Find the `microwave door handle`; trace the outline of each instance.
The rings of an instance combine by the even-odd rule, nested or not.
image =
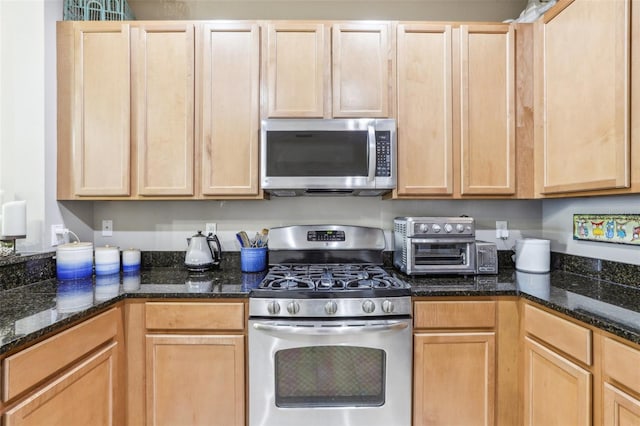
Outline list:
[[[369,150],[368,154],[369,156],[369,168],[368,181],[372,183],[375,179],[376,165],[376,145],[375,130],[374,126],[370,124],[368,127],[368,144]]]
[[[359,334],[364,332],[375,333],[391,331],[399,331],[407,328],[410,324],[406,321],[393,322],[393,323],[377,325],[345,326],[310,326],[312,327],[279,324],[275,325],[262,323],[254,323],[253,328],[260,331],[283,334],[296,335],[344,335]]]

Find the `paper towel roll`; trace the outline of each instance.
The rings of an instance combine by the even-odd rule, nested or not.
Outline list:
[[[0,235],[7,237],[21,237],[26,236],[26,203],[25,199],[20,201],[15,201],[6,203],[2,205],[2,215]]]

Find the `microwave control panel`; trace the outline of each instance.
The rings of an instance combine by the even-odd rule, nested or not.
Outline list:
[[[390,177],[392,168],[391,161],[391,131],[375,131],[376,145],[376,176],[385,177]]]

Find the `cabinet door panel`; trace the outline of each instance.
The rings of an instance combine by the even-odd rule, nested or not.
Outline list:
[[[321,24],[278,23],[268,25],[267,75],[268,79],[268,117],[323,117],[325,113],[325,92],[328,88],[330,58],[328,46],[326,45],[325,26]]]
[[[259,72],[260,68],[259,29],[258,24],[206,24],[202,28],[201,55],[198,69],[202,70],[200,86],[197,92],[201,99],[201,128],[199,137],[201,169],[201,190],[204,195],[258,195],[259,91]]]
[[[244,376],[244,336],[160,335],[148,335],[146,339],[147,353],[147,425],[181,425],[189,418],[189,424],[198,425],[231,426],[244,426],[245,381]]]
[[[74,30],[74,82],[73,91],[75,98],[73,102],[73,167],[75,194],[81,196],[128,196],[130,192],[130,82],[129,25],[118,23],[77,23]]]
[[[570,425],[587,426],[591,425],[591,384],[592,378],[591,373],[525,336],[524,395],[524,405],[525,425],[531,426],[544,425]]]
[[[461,194],[515,194],[515,96],[514,29],[509,25],[464,25],[460,27],[461,47],[461,80],[460,84],[461,102],[461,141],[462,171]]]
[[[640,426],[640,400],[637,399],[606,382],[605,381],[604,386],[604,406],[603,411],[604,415],[603,426]]]
[[[628,187],[630,183],[629,97],[630,83],[629,75],[630,47],[630,0],[614,1],[581,1],[567,2],[564,10],[536,24],[536,44],[538,48],[535,70],[537,74],[535,94],[537,170],[539,191],[544,194]]]
[[[397,78],[398,98],[398,195],[426,195],[453,194],[452,94],[451,25],[401,24],[398,28],[397,46],[398,56]]]
[[[333,93],[333,117],[389,117],[389,95],[390,71],[392,67],[392,58],[388,24],[337,24],[333,26],[332,37]]]
[[[144,24],[139,28],[132,28],[133,42],[133,68],[132,79],[134,83],[135,141],[138,163],[137,173],[138,191],[139,195],[193,195],[194,115],[194,28],[192,24]]]
[[[475,333],[460,333],[419,333],[414,336],[414,425],[490,425],[494,424],[495,386],[495,332]]]
[[[114,425],[118,423],[113,419],[120,417],[114,412],[115,386],[117,382],[115,365],[117,356],[116,343],[113,343],[88,359],[82,362],[63,375],[46,387],[30,396],[24,401],[8,411],[4,417],[4,426],[35,426],[39,425],[56,426],[83,426],[88,425],[103,426]]]

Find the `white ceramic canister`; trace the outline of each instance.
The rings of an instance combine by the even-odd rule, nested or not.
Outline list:
[[[56,268],[57,278],[61,280],[71,280],[91,277],[93,273],[93,244],[89,242],[72,242],[74,243],[63,244],[56,247]]]
[[[140,270],[141,260],[141,254],[140,250],[131,248],[122,251],[122,266],[123,272],[134,272]]]
[[[534,273],[546,273],[550,271],[550,241],[543,239],[526,238],[521,240],[516,240],[515,251],[515,264],[516,270]]]
[[[95,252],[95,271],[96,275],[107,275],[119,273],[120,267],[120,253],[118,247],[107,246],[101,247],[96,247]]]

